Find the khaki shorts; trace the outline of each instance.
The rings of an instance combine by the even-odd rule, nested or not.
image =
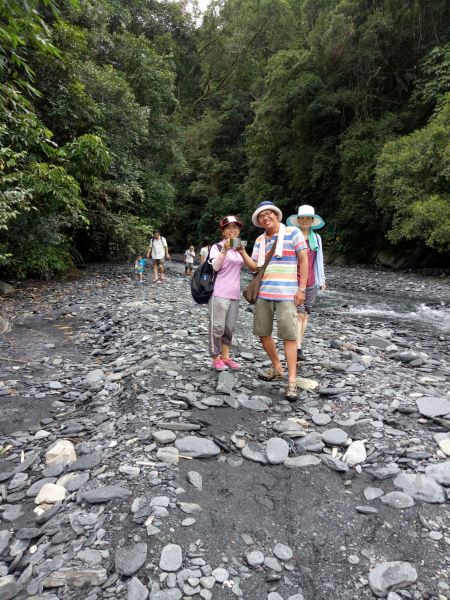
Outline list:
[[[275,301],[258,298],[255,305],[253,325],[253,334],[262,337],[271,336],[273,331],[273,321],[276,314],[278,338],[285,340],[296,340],[298,327],[296,304],[292,301]]]

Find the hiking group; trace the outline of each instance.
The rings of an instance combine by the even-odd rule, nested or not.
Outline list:
[[[282,212],[272,201],[265,201],[258,204],[252,216],[252,225],[265,231],[256,239],[251,255],[247,253],[246,243],[239,239],[243,224],[239,217],[232,215],[225,216],[220,220],[221,241],[210,245],[205,244],[201,251],[201,264],[192,280],[193,297],[200,303],[208,303],[209,329],[209,351],[212,358],[212,367],[218,371],[229,369],[237,370],[241,366],[229,355],[238,316],[239,301],[241,296],[241,271],[244,265],[253,273],[260,272],[261,280],[257,290],[253,316],[253,333],[258,337],[272,365],[268,370],[259,374],[259,378],[269,381],[281,380],[284,376],[284,371],[273,335],[273,325],[276,318],[278,338],[283,341],[288,379],[285,395],[289,401],[297,400],[297,362],[305,359],[302,344],[309,316],[319,291],[325,289],[324,263],[321,236],[315,232],[325,225],[323,220],[309,204],[300,206],[297,214],[289,217],[285,226],[282,222]],[[154,262],[154,281],[159,281],[157,274],[158,269],[164,279],[163,259],[169,257],[166,240],[156,232],[149,250]],[[192,246],[185,252],[185,273],[191,276],[195,252]],[[204,294],[198,299],[194,294],[194,286],[202,285],[203,278],[205,282]]]

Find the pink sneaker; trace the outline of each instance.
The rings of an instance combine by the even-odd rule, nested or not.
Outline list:
[[[228,367],[222,359],[221,357],[216,357],[218,358],[214,359],[212,365],[215,370],[220,371],[228,370]]]
[[[240,365],[234,361],[230,358],[226,359],[223,359],[223,363],[231,369],[233,370],[237,370],[240,369]]]

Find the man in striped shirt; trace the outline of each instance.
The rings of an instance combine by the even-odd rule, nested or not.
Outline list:
[[[283,378],[283,370],[272,333],[275,314],[277,321],[278,336],[283,339],[288,372],[288,385],[285,398],[294,402],[297,398],[297,313],[296,306],[304,302],[308,270],[307,245],[299,229],[285,226],[281,223],[282,211],[268,200],[259,204],[251,217],[254,225],[265,230],[264,234],[258,237],[255,243],[251,257],[246,253],[245,248],[239,250],[248,268],[254,271],[263,265],[266,256],[276,243],[276,247],[264,274],[255,307],[253,328],[254,334],[259,336],[264,349],[272,363],[272,367],[259,377],[271,381]],[[300,273],[300,286],[298,288],[297,267]]]

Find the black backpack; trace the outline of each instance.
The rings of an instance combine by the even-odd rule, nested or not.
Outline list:
[[[213,293],[215,280],[217,274],[214,270],[210,262],[210,249],[207,258],[195,271],[191,279],[191,291],[194,301],[199,304],[207,304]],[[216,244],[221,251],[222,247],[220,244]]]

